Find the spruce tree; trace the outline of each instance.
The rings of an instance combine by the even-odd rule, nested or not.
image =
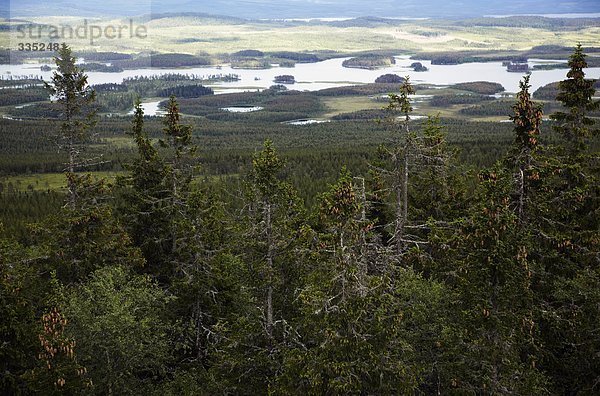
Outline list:
[[[568,79],[560,83],[558,99],[567,109],[552,115],[557,124],[555,128],[564,137],[564,147],[550,147],[542,154],[543,163],[536,177],[536,198],[533,206],[535,223],[531,233],[536,236],[536,249],[533,253],[542,266],[533,284],[541,307],[540,323],[542,340],[546,346],[540,366],[552,377],[558,393],[589,394],[596,392],[599,382],[600,358],[595,352],[600,346],[600,338],[596,330],[600,315],[600,273],[598,269],[598,258],[600,254],[600,205],[599,160],[597,151],[590,150],[590,140],[598,134],[593,121],[587,114],[598,108],[599,102],[593,100],[594,92],[593,81],[585,79],[586,62],[582,47],[578,44],[569,61]]]
[[[132,137],[136,145],[138,155],[131,164],[125,166],[130,174],[117,178],[117,195],[123,198],[119,201],[118,213],[121,217],[136,246],[141,248],[147,263],[146,271],[159,276],[167,260],[166,256],[171,247],[167,240],[168,227],[169,221],[166,208],[167,192],[166,182],[167,170],[164,160],[153,145],[145,129],[143,108],[138,97],[135,104],[131,131],[129,133]]]
[[[167,166],[167,183],[168,195],[164,203],[167,207],[169,222],[168,228],[170,233],[168,240],[170,247],[171,260],[174,266],[171,270],[179,275],[183,275],[185,271],[185,266],[191,264],[190,260],[193,255],[191,246],[193,238],[191,231],[191,221],[189,202],[190,185],[193,175],[193,167],[191,163],[191,155],[196,152],[196,147],[192,145],[192,125],[182,124],[179,106],[175,97],[171,96],[167,105],[167,110],[163,121],[164,125],[163,132],[167,139],[161,140],[161,145],[169,150],[171,158]]]
[[[394,130],[394,145],[389,152],[393,166],[391,173],[392,181],[394,187],[396,211],[395,216],[393,241],[395,245],[396,254],[399,258],[403,253],[408,242],[405,238],[405,227],[408,221],[409,191],[409,165],[414,147],[414,135],[410,130],[410,114],[413,109],[410,100],[410,95],[416,94],[408,76],[400,87],[400,94],[389,94],[389,105],[385,108],[390,114],[389,123]],[[401,123],[397,122],[400,117]]]
[[[376,244],[367,244],[365,250],[364,239],[372,240],[372,223],[364,221],[362,185],[360,178],[354,178],[343,168],[339,178],[321,197],[318,232],[310,238],[313,242],[310,254],[304,259],[310,270],[297,299],[302,315],[296,319],[299,339],[284,352],[284,365],[277,393],[286,394],[413,394],[435,371],[430,353],[436,349],[435,344],[440,335],[440,304],[443,292],[439,285],[421,279],[412,270],[384,263],[395,259],[395,254],[390,257],[385,249],[379,249]],[[371,271],[380,266],[387,267],[387,271]]]
[[[295,296],[303,278],[300,258],[300,245],[305,227],[303,206],[292,186],[282,177],[285,161],[280,157],[271,140],[266,140],[262,150],[254,154],[252,161],[252,169],[246,179],[242,216],[238,219],[238,233],[232,248],[244,262],[246,270],[243,276],[245,288],[250,295],[243,313],[231,323],[229,338],[221,347],[224,351],[217,356],[217,370],[223,381],[221,392],[256,394],[265,394],[272,391],[281,368],[282,353],[291,344],[298,341],[295,332],[291,325],[296,317]],[[246,348],[248,344],[252,345],[251,349]]]
[[[68,203],[70,207],[74,208],[78,199],[78,180],[76,176],[76,172],[89,165],[91,160],[83,157],[83,153],[89,140],[89,130],[96,124],[96,111],[93,106],[96,99],[95,91],[88,85],[87,76],[81,68],[76,65],[76,59],[67,45],[63,43],[54,59],[58,70],[52,75],[51,84],[45,85],[57,103],[61,113],[62,122],[58,139],[59,147],[67,152],[68,160],[66,167],[68,186]]]
[[[585,73],[584,69],[588,66],[581,44],[578,44],[570,58],[568,64],[570,69],[567,75],[568,79],[564,80],[559,83],[559,93],[556,100],[561,102],[565,106],[567,110],[554,113],[550,116],[556,123],[555,130],[561,134],[567,142],[571,154],[576,154],[585,150],[587,145],[587,140],[592,136],[598,134],[599,130],[593,127],[596,122],[587,116],[591,112],[597,110],[600,106],[600,101],[592,100],[595,92],[594,86],[595,80],[585,79]]]
[[[515,139],[514,148],[514,160],[518,169],[515,178],[517,182],[516,195],[517,200],[516,205],[517,214],[520,222],[524,222],[526,215],[526,206],[528,198],[529,188],[529,182],[532,176],[533,158],[539,142],[540,128],[542,120],[542,108],[531,100],[531,96],[529,92],[531,85],[529,84],[530,76],[526,75],[520,83],[520,90],[517,96],[517,101],[512,107],[514,114],[510,117],[514,124]]]
[[[447,231],[438,230],[437,242],[434,248],[435,276],[445,280],[453,292],[449,294],[453,308],[450,312],[453,324],[449,330],[450,341],[445,352],[445,370],[443,374],[448,388],[456,388],[459,392],[489,394],[547,394],[548,380],[539,369],[539,325],[536,320],[535,300],[532,285],[537,266],[532,256],[535,247],[528,235],[528,230],[519,225],[519,219],[513,208],[510,197],[514,191],[513,173],[499,165],[480,174],[481,182],[476,204],[458,224],[458,229]]]

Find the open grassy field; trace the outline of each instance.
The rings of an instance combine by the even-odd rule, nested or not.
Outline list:
[[[136,53],[144,51],[175,52],[194,54],[205,53],[213,55],[236,52],[245,49],[255,49],[267,52],[288,50],[299,51],[332,51],[348,53],[361,51],[392,50],[407,52],[487,49],[494,50],[526,50],[538,45],[551,44],[572,46],[575,42],[581,42],[583,46],[594,46],[600,42],[600,28],[596,26],[566,29],[519,27],[462,25],[458,22],[435,20],[408,21],[362,26],[349,26],[320,23],[303,24],[298,23],[249,21],[243,22],[212,18],[192,17],[165,17],[148,21],[140,19],[134,21],[135,26],[144,26],[147,31],[147,38],[133,37],[126,34],[120,39],[100,38],[91,43],[89,38],[70,38],[66,41],[77,50],[91,50]],[[32,18],[33,23],[57,26],[67,25],[74,27],[83,25],[83,20],[71,17]],[[33,40],[21,38],[19,32],[1,31],[0,36],[0,46],[13,48],[19,42]],[[88,22],[103,28],[128,24],[128,20],[96,20]]]
[[[62,173],[45,173],[41,174],[27,174],[15,176],[11,176],[0,178],[0,185],[6,190],[10,190],[11,188],[15,191],[44,191],[48,190],[59,191],[66,190],[66,176]],[[117,172],[94,172],[93,175],[96,179],[105,178],[109,181],[113,181],[119,173]]]
[[[323,115],[323,117],[329,118],[342,113],[348,113],[368,109],[381,109],[386,103],[374,100],[371,96],[355,97],[341,96],[343,97],[335,97],[322,99],[323,104],[326,106],[326,111]]]
[[[66,179],[64,173],[38,173],[34,174],[29,174],[4,177],[0,177],[0,188],[4,191],[22,192],[45,191],[54,191],[63,193],[67,193],[66,186]],[[125,175],[125,172],[115,172],[97,171],[89,173],[97,180],[104,178],[110,183],[114,182],[119,175]],[[193,184],[202,183],[205,179],[211,181],[217,181],[226,178],[233,178],[241,176],[234,173],[235,174],[205,176],[205,175],[199,176],[192,181]]]

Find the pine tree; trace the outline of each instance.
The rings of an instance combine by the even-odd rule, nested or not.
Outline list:
[[[530,77],[528,74],[520,83],[520,91],[517,95],[517,101],[512,107],[514,114],[510,117],[514,124],[515,140],[514,147],[515,155],[515,160],[518,170],[515,178],[517,182],[517,212],[520,223],[526,220],[526,204],[528,199],[529,189],[529,180],[533,177],[532,170],[534,155],[539,143],[540,127],[542,120],[542,109],[540,105],[536,105],[531,99],[529,91],[531,87],[529,83]]]
[[[174,271],[180,275],[186,271],[185,266],[191,264],[189,260],[193,257],[193,248],[187,245],[192,244],[193,237],[189,203],[190,184],[193,176],[193,169],[190,156],[196,151],[196,147],[192,145],[192,126],[181,123],[181,116],[176,98],[171,96],[167,105],[167,111],[164,117],[164,126],[163,131],[167,140],[161,140],[161,145],[171,151],[171,159],[167,167],[167,178],[168,196],[166,200],[169,222],[169,236],[171,260],[175,266]]]
[[[146,275],[136,275],[129,267],[108,267],[97,270],[82,284],[64,291],[59,299],[60,308],[69,322],[64,331],[77,341],[78,359],[87,369],[89,377],[93,380],[95,392],[109,395],[140,393],[145,388],[152,389],[155,381],[165,377],[165,365],[170,356],[170,348],[168,336],[172,331],[166,317],[167,304],[174,298]]]
[[[120,196],[118,212],[133,240],[134,244],[142,250],[147,263],[146,271],[160,277],[168,260],[166,256],[170,250],[171,246],[167,241],[169,219],[166,204],[168,189],[166,185],[167,170],[166,165],[148,136],[144,126],[144,114],[139,97],[135,103],[132,127],[130,134],[136,144],[138,156],[132,164],[125,166],[129,172],[128,176],[117,178],[117,195]]]
[[[373,222],[374,232],[376,233],[381,244],[387,246],[392,239],[387,226],[392,223],[392,214],[387,202],[389,198],[389,192],[386,186],[384,174],[384,170],[387,157],[387,149],[383,146],[379,146],[377,152],[375,160],[371,161],[369,172],[367,179],[367,199],[368,205],[366,206],[367,218]]]
[[[412,270],[384,264],[394,258],[387,257],[387,251],[369,243],[365,250],[364,239],[371,240],[372,224],[364,222],[362,183],[360,179],[355,179],[343,168],[339,178],[321,197],[319,232],[311,238],[315,243],[305,260],[310,270],[298,297],[302,314],[296,321],[299,334],[298,341],[285,351],[284,368],[279,383],[278,394],[410,394],[416,392],[418,388],[434,370],[428,355],[434,348],[440,332],[439,310],[442,293],[441,287],[417,277]],[[387,271],[369,271],[379,266],[386,267]]]
[[[413,110],[409,96],[415,93],[414,89],[407,76],[400,88],[400,94],[389,94],[389,105],[385,108],[390,114],[389,124],[394,128],[395,136],[394,146],[389,152],[393,166],[391,173],[393,180],[393,187],[395,194],[395,202],[396,208],[393,241],[395,245],[396,254],[399,258],[405,250],[407,241],[405,238],[405,227],[408,221],[409,191],[409,165],[414,147],[414,135],[410,130],[410,114]],[[401,114],[402,121],[398,125],[397,114]]]
[[[78,181],[75,172],[90,164],[90,160],[82,157],[83,152],[89,139],[89,130],[96,124],[96,111],[93,106],[96,99],[95,91],[88,85],[87,76],[82,69],[77,66],[71,49],[63,43],[54,59],[58,69],[53,75],[51,84],[45,84],[60,108],[62,123],[58,143],[60,148],[66,150],[68,155],[68,160],[66,167],[68,186],[68,203],[70,207],[74,208],[78,199]]]
[[[537,266],[532,252],[535,246],[525,229],[520,225],[518,217],[512,207],[510,197],[514,190],[512,173],[499,164],[493,168],[480,174],[481,182],[477,203],[456,230],[444,231],[447,235],[438,240],[435,247],[435,277],[442,279],[452,288],[451,298],[453,323],[445,355],[444,381],[447,387],[456,388],[458,392],[470,392],[486,394],[548,394],[548,380],[538,368],[540,357],[539,326],[536,321],[535,298],[532,285]]]
[[[536,211],[531,217],[535,222],[530,229],[536,238],[534,255],[541,264],[541,269],[534,281],[534,286],[540,306],[540,327],[544,330],[541,335],[546,348],[540,366],[552,377],[558,393],[573,393],[590,394],[595,392],[599,382],[600,358],[594,353],[600,346],[600,340],[595,329],[600,317],[600,276],[598,264],[600,255],[600,204],[599,162],[598,153],[589,150],[589,140],[597,134],[594,123],[586,114],[598,108],[599,102],[592,99],[594,95],[593,82],[585,79],[584,69],[587,65],[582,48],[578,45],[569,61],[568,79],[560,83],[558,99],[566,107],[565,111],[553,114],[552,118],[557,122],[556,129],[564,138],[565,147],[550,147],[542,153],[535,184],[536,197],[530,208]]]
[[[568,64],[570,69],[567,75],[568,79],[559,83],[559,93],[556,100],[562,102],[569,112],[556,112],[550,116],[557,124],[554,129],[561,134],[567,142],[571,154],[575,155],[585,150],[587,145],[586,142],[590,137],[599,133],[599,129],[591,127],[595,124],[593,119],[589,118],[587,114],[600,108],[600,101],[595,101],[592,99],[595,93],[594,84],[594,80],[585,79],[585,74],[584,69],[587,67],[586,56],[583,51],[581,44],[578,44],[570,58]]]
[[[250,295],[243,313],[230,324],[232,332],[217,359],[218,371],[226,388],[219,391],[248,394],[264,394],[270,392],[280,371],[283,351],[297,339],[291,324],[296,314],[294,303],[296,290],[303,278],[299,257],[301,237],[305,229],[303,206],[292,186],[282,177],[285,161],[280,158],[271,140],[266,140],[262,150],[252,157],[252,169],[246,180],[243,216],[238,221],[238,234],[233,247],[245,264],[244,284]],[[252,349],[247,348],[248,343],[252,345]]]
[[[253,159],[253,179],[257,194],[258,210],[263,212],[262,219],[264,240],[266,247],[265,257],[266,287],[266,300],[265,305],[266,328],[268,336],[272,338],[273,326],[273,295],[275,271],[274,264],[275,257],[278,253],[273,228],[274,218],[275,201],[280,193],[280,183],[277,177],[283,166],[283,161],[276,154],[271,141],[266,140],[263,151]]]
[[[460,208],[460,188],[461,182],[451,174],[451,169],[455,162],[456,152],[449,147],[447,139],[447,133],[438,116],[429,116],[423,125],[421,133],[415,136],[415,169],[413,173],[412,190],[409,195],[409,199],[413,204],[415,216],[413,223],[417,222],[417,226],[422,228],[424,224],[432,221],[443,222],[450,220]]]
[[[28,249],[12,240],[0,239],[0,345],[0,394],[12,395],[21,393],[27,388],[25,375],[35,364],[40,344],[38,337],[40,328],[38,315],[45,298],[48,288],[46,279],[42,277],[38,263],[43,260],[43,251],[41,254],[34,249]],[[0,222],[0,230],[3,228]]]

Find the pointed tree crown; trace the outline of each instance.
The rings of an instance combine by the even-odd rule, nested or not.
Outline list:
[[[520,90],[517,96],[517,101],[512,107],[514,114],[509,118],[514,122],[515,139],[515,143],[518,149],[522,150],[533,151],[537,148],[538,143],[543,112],[541,106],[536,104],[531,100],[531,96],[529,90],[531,87],[530,82],[530,75],[526,75],[520,83]]]
[[[588,65],[581,44],[578,44],[569,60],[569,65],[570,69],[567,75],[568,79],[559,83],[559,93],[556,99],[561,102],[566,107],[566,111],[553,113],[550,117],[558,123],[554,128],[558,132],[565,138],[570,145],[571,151],[576,153],[582,151],[587,147],[586,140],[593,135],[598,134],[599,130],[593,128],[594,120],[586,116],[587,113],[597,110],[600,106],[600,101],[594,101],[593,99],[595,92],[594,86],[595,80],[585,79],[585,74],[584,70]]]

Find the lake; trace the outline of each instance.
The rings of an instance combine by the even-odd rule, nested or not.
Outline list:
[[[412,82],[439,85],[444,86],[462,82],[481,81],[497,82],[503,85],[507,92],[516,93],[519,89],[519,82],[524,74],[507,72],[501,62],[469,63],[457,65],[433,65],[428,61],[420,62],[430,70],[426,72],[415,72],[409,67],[414,61],[407,56],[397,56],[395,66],[374,70],[345,68],[341,65],[346,58],[338,58],[315,63],[298,64],[293,68],[282,68],[277,66],[270,69],[262,70],[232,69],[230,65],[224,65],[220,67],[206,67],[167,69],[145,69],[127,70],[117,73],[88,72],[88,80],[90,84],[112,83],[121,83],[125,78],[137,76],[153,76],[170,73],[186,73],[204,76],[219,74],[236,74],[240,76],[240,81],[209,84],[218,93],[236,92],[269,88],[275,84],[273,80],[276,75],[290,74],[295,77],[297,83],[287,86],[291,89],[312,91],[354,84],[371,83],[381,74],[392,73],[402,76],[410,75]],[[0,75],[4,77],[10,75],[36,75],[48,80],[53,72],[41,72],[39,64],[19,64],[17,65],[0,65]],[[549,83],[565,79],[567,69],[534,70],[531,77],[532,92],[538,88]],[[587,68],[586,73],[589,78],[600,78],[600,68]],[[562,61],[530,59],[530,67],[537,64],[558,63]]]

